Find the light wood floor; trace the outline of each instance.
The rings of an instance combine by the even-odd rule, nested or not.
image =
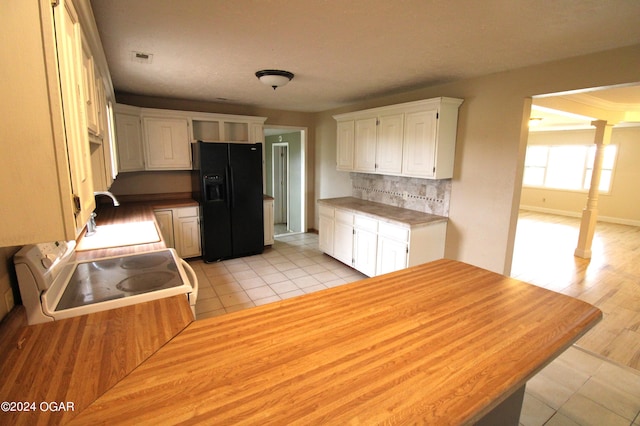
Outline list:
[[[577,342],[577,346],[640,371],[640,227],[598,222],[592,248],[593,254],[590,260],[578,258],[573,255],[577,243],[580,220],[576,218],[522,211],[519,216],[511,276],[580,299],[599,307],[604,313],[604,319]]]

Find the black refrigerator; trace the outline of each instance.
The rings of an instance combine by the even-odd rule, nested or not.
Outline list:
[[[192,175],[193,195],[200,204],[200,220],[203,260],[209,262],[262,253],[264,248],[262,144],[219,143],[199,141],[193,145],[193,171]]]

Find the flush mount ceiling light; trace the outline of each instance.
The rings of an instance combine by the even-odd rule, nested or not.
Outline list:
[[[293,73],[287,71],[277,70],[262,70],[255,73],[256,77],[264,84],[273,87],[274,91],[278,87],[284,86],[294,77]]]
[[[543,119],[542,117],[531,117],[529,120],[529,125],[530,127],[534,127],[538,126],[542,123]]]

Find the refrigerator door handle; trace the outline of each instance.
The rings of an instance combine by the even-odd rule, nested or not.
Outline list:
[[[231,165],[230,165],[226,168],[227,180],[226,178],[227,186],[227,197],[229,201],[229,206],[234,209],[234,188],[233,173],[233,169]]]

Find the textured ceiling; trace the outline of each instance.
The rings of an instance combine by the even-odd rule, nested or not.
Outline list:
[[[116,91],[161,97],[240,104],[295,111],[322,111],[365,99],[425,86],[640,43],[640,0],[559,0],[553,1],[515,0],[259,0],[92,0],[92,5]],[[259,82],[254,73],[265,68],[285,69],[296,75],[290,84],[275,91]],[[132,51],[153,54],[150,64],[134,61]]]

